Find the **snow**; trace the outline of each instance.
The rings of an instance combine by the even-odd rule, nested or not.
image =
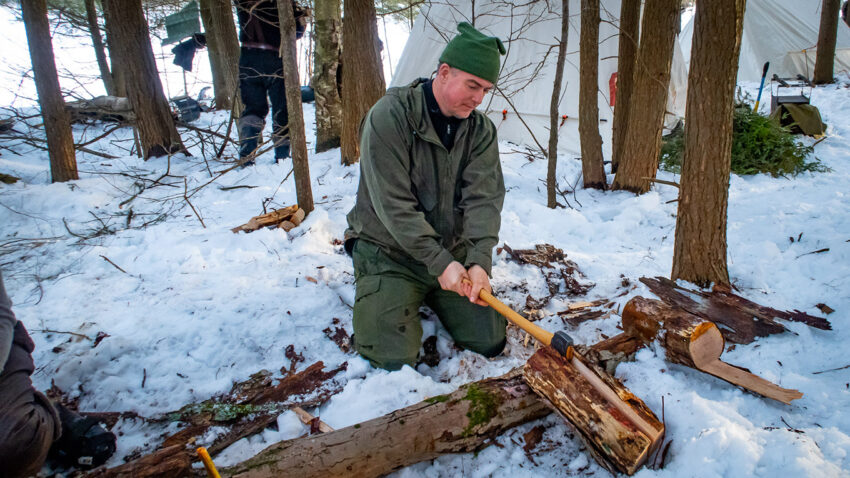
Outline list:
[[[352,425],[452,390],[465,383],[501,374],[524,363],[519,344],[509,343],[509,353],[491,360],[452,348],[450,336],[432,319],[424,320],[425,336],[437,335],[440,364],[385,372],[338,348],[322,331],[333,324],[350,331],[354,288],[351,262],[339,245],[358,182],[359,168],[339,165],[339,150],[310,154],[310,173],[316,209],[293,231],[271,230],[234,234],[229,230],[268,208],[282,207],[296,202],[290,161],[274,165],[269,152],[254,167],[231,171],[204,187],[214,173],[232,164],[214,160],[208,144],[202,151],[193,132],[182,135],[193,156],[142,160],[128,153],[130,133],[123,129],[89,147],[119,157],[113,160],[79,152],[80,180],[50,185],[47,153],[3,139],[0,172],[22,177],[17,184],[0,186],[0,265],[18,317],[29,329],[36,344],[34,381],[39,390],[55,385],[79,400],[81,410],[133,411],[143,416],[156,416],[225,392],[262,368],[274,372],[290,365],[284,350],[291,344],[307,365],[322,360],[327,369],[349,363],[338,378],[345,388],[314,412],[334,429]],[[850,337],[850,214],[846,184],[850,183],[850,86],[846,82],[814,89],[812,99],[829,125],[827,138],[815,146],[815,154],[832,171],[787,178],[731,176],[728,227],[730,278],[742,295],[764,305],[822,316],[815,304],[831,306],[832,332],[788,322],[789,333],[767,337],[724,353],[724,358],[784,387],[800,389],[805,396],[787,406],[748,393],[702,373],[664,361],[664,352],[657,345],[641,351],[634,362],[620,364],[615,375],[665,421],[671,445],[663,470],[640,469],[639,477],[808,476],[850,476],[850,369],[814,373],[849,365],[844,348]],[[595,286],[585,297],[554,299],[538,324],[554,332],[565,327],[555,313],[574,300],[613,299],[620,307],[635,295],[652,295],[638,280],[642,276],[669,276],[672,264],[677,190],[661,184],[645,195],[579,189],[566,197],[570,208],[545,208],[545,160],[529,161],[521,146],[500,144],[507,191],[499,243],[522,249],[546,242],[562,249]],[[592,460],[559,416],[551,416],[506,432],[480,453],[445,456],[396,471],[397,477],[610,475]],[[522,305],[525,295],[508,288],[522,283],[535,298],[545,295],[546,285],[540,270],[507,261],[504,253],[494,257],[493,286],[509,304]],[[279,416],[276,428],[236,443],[215,458],[219,467],[240,462],[275,442],[308,433],[291,411]],[[177,425],[154,425],[125,418],[118,423],[118,451],[108,464],[117,466],[131,452],[153,450]],[[566,330],[580,343],[592,343],[617,333],[618,315]],[[562,188],[576,183],[582,171],[577,152],[559,157],[558,176]],[[532,462],[522,450],[522,434],[541,424],[546,430]],[[204,113],[196,125],[211,129],[227,123],[227,112]],[[99,135],[105,125],[73,126],[77,142]],[[312,141],[313,106],[304,105],[308,141]],[[100,331],[109,334],[95,348],[91,341]],[[213,429],[200,443],[210,443],[221,429]],[[659,178],[678,182],[678,176],[659,171]],[[185,190],[204,224],[183,198]],[[3,83],[12,91],[20,81],[6,79]],[[741,85],[754,96],[758,84]],[[232,162],[235,151],[229,148],[224,159]]]

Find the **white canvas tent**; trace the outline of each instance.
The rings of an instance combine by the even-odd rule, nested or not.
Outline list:
[[[822,0],[748,0],[745,13],[737,82],[748,81],[760,82],[764,63],[770,61],[768,80],[774,73],[783,78],[789,77],[795,78],[798,73],[811,79],[814,69],[822,4]],[[839,20],[834,68],[835,75],[850,75],[850,28],[843,22]],[[686,58],[689,58],[693,33],[693,19],[681,30],[680,43]]]
[[[475,28],[502,39],[508,52],[502,59],[503,65],[498,86],[509,98],[510,102],[496,94],[487,96],[479,109],[487,113],[497,127],[500,140],[535,146],[531,134],[545,147],[548,141],[549,114],[557,52],[555,45],[560,34],[560,2],[531,1],[515,5],[505,0],[476,0],[474,4]],[[456,34],[456,26],[461,20],[472,23],[473,5],[470,0],[462,0],[449,3],[432,2],[424,6],[414,25],[390,86],[401,86],[419,77],[429,77],[436,69],[439,57],[448,40]],[[599,42],[599,87],[600,129],[605,157],[610,158],[613,109],[610,105],[609,80],[617,68],[619,0],[602,0]],[[559,113],[568,117],[559,128],[559,149],[572,152],[580,151],[578,131],[580,0],[570,0],[570,29]],[[686,97],[686,72],[681,52],[677,46],[674,56],[668,111],[683,117]]]

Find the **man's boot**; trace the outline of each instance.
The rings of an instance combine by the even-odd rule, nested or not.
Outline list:
[[[275,162],[277,163],[289,157],[290,157],[290,141],[288,137],[275,141],[274,152]]]
[[[254,164],[254,156],[257,151],[260,138],[264,125],[263,119],[253,115],[249,115],[238,119],[238,126],[240,141],[240,159],[251,158],[242,163],[243,168]]]
[[[100,426],[97,420],[73,412],[57,402],[54,406],[58,412],[62,428],[61,437],[53,443],[49,457],[63,465],[81,468],[92,468],[102,465],[116,451],[116,436]]]

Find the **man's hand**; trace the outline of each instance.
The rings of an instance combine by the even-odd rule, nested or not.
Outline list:
[[[464,294],[471,300],[469,301],[481,306],[487,306],[487,303],[480,299],[479,294],[482,289],[488,292],[492,292],[492,291],[488,276],[485,270],[480,265],[474,265],[467,270],[470,283],[464,283]]]
[[[443,290],[453,291],[462,296],[466,296],[469,295],[465,292],[463,282],[465,280],[472,281],[466,269],[458,261],[452,261],[438,278],[438,282]]]

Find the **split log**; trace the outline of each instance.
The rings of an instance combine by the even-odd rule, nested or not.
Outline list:
[[[664,435],[664,426],[647,406],[616,379],[607,374],[604,370],[586,361],[577,352],[567,359],[550,347],[542,347],[530,358],[524,368],[524,378],[531,388],[548,400],[552,407],[567,419],[582,439],[591,453],[602,466],[612,472],[620,471],[632,475],[660,445]]]
[[[831,325],[826,319],[813,316],[797,310],[791,311],[783,311],[760,305],[737,295],[722,287],[716,287],[709,293],[697,290],[684,289],[665,277],[648,278],[643,277],[639,280],[649,287],[652,292],[665,302],[704,319],[724,326],[722,332],[725,339],[733,343],[746,344],[751,343],[755,338],[783,332],[787,329],[780,323],[775,321],[776,318],[804,323],[812,327],[824,330],[831,330]]]
[[[267,227],[279,224],[286,220],[290,220],[300,210],[297,204],[280,209],[274,210],[268,213],[253,217],[246,223],[231,229],[235,233],[242,231],[251,232],[259,229],[263,227]]]
[[[384,475],[404,466],[435,458],[442,454],[478,451],[492,443],[495,436],[512,427],[548,415],[550,411],[546,404],[535,395],[523,381],[520,368],[505,375],[468,384],[448,395],[437,396],[366,422],[322,434],[288,440],[271,446],[252,458],[236,466],[220,470],[222,475],[246,478],[289,476],[307,477],[348,476],[368,477]]]
[[[679,308],[671,306],[660,301],[648,299],[639,296],[630,300],[623,309],[622,322],[625,332],[648,342],[658,337],[665,350],[669,361],[697,369],[758,394],[787,404],[803,396],[799,391],[783,388],[751,373],[746,370],[726,363],[720,360],[725,344],[723,336],[716,325]]]

